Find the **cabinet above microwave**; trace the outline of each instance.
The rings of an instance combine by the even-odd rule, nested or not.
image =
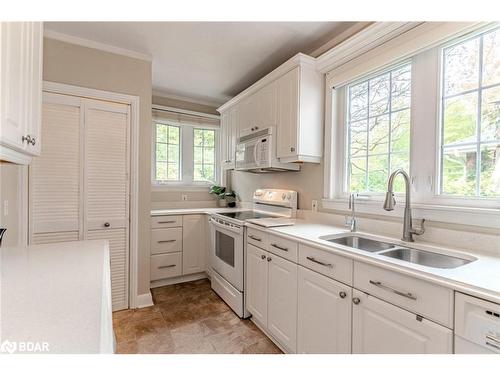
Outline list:
[[[298,54],[228,102],[218,108],[224,123],[222,127],[222,152],[223,168],[230,169],[235,165],[236,140],[259,132],[268,128],[275,128],[275,146],[272,157],[282,163],[305,162],[320,163],[323,151],[324,76],[316,70],[314,58],[302,54]]]

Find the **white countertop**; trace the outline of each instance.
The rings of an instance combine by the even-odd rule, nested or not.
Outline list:
[[[226,207],[212,207],[208,208],[196,208],[174,209],[161,209],[151,210],[151,216],[166,216],[177,215],[198,214],[209,214],[221,212],[231,212],[242,211],[252,209],[250,208],[236,207],[232,208]]]
[[[247,226],[266,231],[310,245],[347,257],[420,278],[469,294],[495,302],[500,304],[500,257],[496,257],[486,253],[469,252],[435,245],[421,241],[410,244],[403,242],[397,238],[380,236],[372,233],[358,233],[405,246],[442,253],[449,253],[464,257],[474,257],[475,261],[453,269],[444,269],[428,267],[387,257],[361,250],[351,248],[329,242],[318,237],[346,233],[348,229],[311,221],[296,219],[294,226],[287,226],[271,228],[265,228],[247,222]],[[200,208],[192,209],[156,210],[151,212],[152,215],[177,215],[194,213],[205,214],[227,210],[241,210],[241,208],[232,209],[214,208]]]
[[[1,285],[0,314],[0,342],[8,341],[16,343],[19,352],[21,342],[39,343],[42,352],[55,353],[112,353],[114,344],[112,325],[111,298],[108,242],[103,240],[69,242],[22,247],[0,248],[0,279]]]

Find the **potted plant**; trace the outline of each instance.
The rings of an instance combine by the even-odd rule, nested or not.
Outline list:
[[[215,185],[213,185],[210,190],[210,194],[213,194],[217,196],[218,200],[218,204],[220,207],[224,207],[228,206],[231,207],[235,207],[236,203],[235,197],[236,199],[236,197],[235,193],[231,191],[227,191],[226,187],[219,186]]]

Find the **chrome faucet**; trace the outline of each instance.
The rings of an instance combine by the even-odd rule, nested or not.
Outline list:
[[[385,201],[383,207],[386,211],[393,211],[396,203],[394,196],[393,190],[393,186],[394,180],[397,175],[401,175],[404,179],[405,183],[405,206],[403,224],[403,233],[402,240],[408,242],[414,242],[413,235],[420,235],[424,233],[424,223],[425,219],[422,219],[421,228],[419,229],[414,229],[412,225],[412,219],[410,203],[410,179],[407,173],[402,169],[397,169],[389,176],[387,191]]]
[[[352,232],[356,232],[357,228],[357,224],[355,212],[355,198],[358,194],[350,194],[348,203],[348,207],[351,211],[351,217],[350,221],[346,221],[346,225],[350,225],[350,231]]]

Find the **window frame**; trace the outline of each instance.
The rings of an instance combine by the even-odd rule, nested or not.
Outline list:
[[[184,189],[191,190],[204,190],[214,184],[220,184],[220,130],[218,126],[204,124],[200,123],[194,124],[172,120],[160,119],[152,119],[152,126],[151,177],[152,190],[155,191]],[[180,127],[180,180],[172,181],[165,180],[165,181],[156,180],[156,124],[160,124],[171,125]],[[215,182],[194,181],[194,129],[205,129],[214,130],[215,134],[215,143],[214,147],[215,155]]]
[[[334,77],[326,74],[325,153],[324,196],[322,203],[323,208],[347,213],[347,202],[349,193],[344,188],[348,175],[346,171],[347,141],[346,113],[347,103],[346,94],[348,85],[381,73],[411,60],[412,70],[410,144],[410,171],[413,217],[424,217],[430,220],[495,227],[500,221],[500,197],[461,197],[441,195],[439,186],[441,157],[440,153],[441,135],[442,50],[447,47],[481,34],[491,31],[499,27],[497,22],[452,38],[445,43],[441,43],[422,50],[410,57],[404,57],[374,71],[366,74],[339,87],[334,87]],[[394,211],[388,212],[381,209],[384,194],[370,194],[358,195],[357,212],[392,217],[403,217],[404,194],[396,194],[397,204]],[[434,142],[428,140],[432,133],[434,137]]]

